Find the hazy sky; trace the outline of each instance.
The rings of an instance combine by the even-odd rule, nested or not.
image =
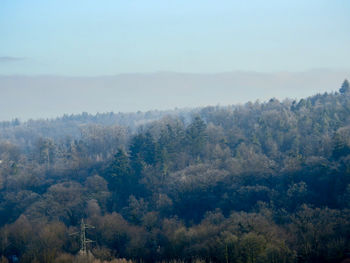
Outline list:
[[[313,70],[299,73],[269,73],[237,72],[214,74],[166,73],[138,74],[127,74],[99,77],[68,77],[46,76],[0,76],[0,120],[10,120],[18,116],[21,120],[33,118],[50,118],[65,114],[80,113],[84,111],[92,113],[101,112],[134,112],[139,110],[144,111],[155,109],[162,110],[187,107],[192,107],[212,105],[226,105],[258,100],[265,101],[273,97],[283,100],[287,97],[292,99],[305,97],[319,93],[337,91],[345,77],[350,77],[350,71]]]
[[[0,74],[5,75],[11,74],[39,75],[45,74],[78,76],[91,76],[135,72],[145,72],[168,71],[208,73],[241,70],[263,72],[286,71],[301,71],[315,68],[350,69],[350,0],[265,0],[240,1],[228,0],[51,0],[1,0],[0,7]]]

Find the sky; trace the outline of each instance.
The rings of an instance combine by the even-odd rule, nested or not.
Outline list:
[[[0,120],[40,118],[50,118],[66,114],[86,112],[130,111],[179,108],[212,105],[224,105],[272,98],[299,98],[327,91],[336,91],[344,79],[350,77],[350,0],[251,0],[247,1],[235,0],[65,0],[0,0]]]
[[[171,72],[212,73],[237,71],[278,72],[284,71],[297,72],[313,69],[325,68],[335,70],[348,70],[350,58],[350,1],[346,0],[271,0],[267,1],[259,0],[242,1],[228,0],[178,0],[174,1],[158,0],[33,0],[1,0],[0,9],[0,75],[33,75],[92,76],[111,75],[124,73]]]

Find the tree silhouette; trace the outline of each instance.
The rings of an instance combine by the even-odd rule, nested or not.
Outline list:
[[[339,91],[341,92],[339,93],[345,94],[343,93],[348,93],[350,90],[350,85],[348,80],[346,79],[345,79]]]

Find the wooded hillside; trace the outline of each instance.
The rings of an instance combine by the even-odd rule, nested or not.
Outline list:
[[[188,262],[199,259],[209,262],[235,262],[246,263],[269,262],[340,262],[350,251],[350,86],[345,80],[339,93],[321,94],[296,101],[272,99],[263,103],[258,102],[224,107],[217,106],[185,111],[124,114],[77,115],[48,120],[21,122],[0,122],[0,255],[9,259],[15,255],[22,262],[72,262],[68,254],[76,254],[79,250],[79,239],[69,234],[79,231],[81,219],[96,227],[87,231],[88,238],[97,241],[89,245],[94,257],[103,260],[123,258],[146,262],[181,260]]]

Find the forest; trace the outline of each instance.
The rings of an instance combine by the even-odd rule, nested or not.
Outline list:
[[[72,262],[175,262],[269,263],[340,262],[350,257],[350,84],[345,79],[338,92],[319,94],[306,98],[249,102],[241,105],[217,106],[169,111],[67,115],[56,119],[20,121],[16,120],[0,123],[0,262],[67,263]],[[87,226],[84,230],[86,241],[86,255],[81,253],[82,226]]]

